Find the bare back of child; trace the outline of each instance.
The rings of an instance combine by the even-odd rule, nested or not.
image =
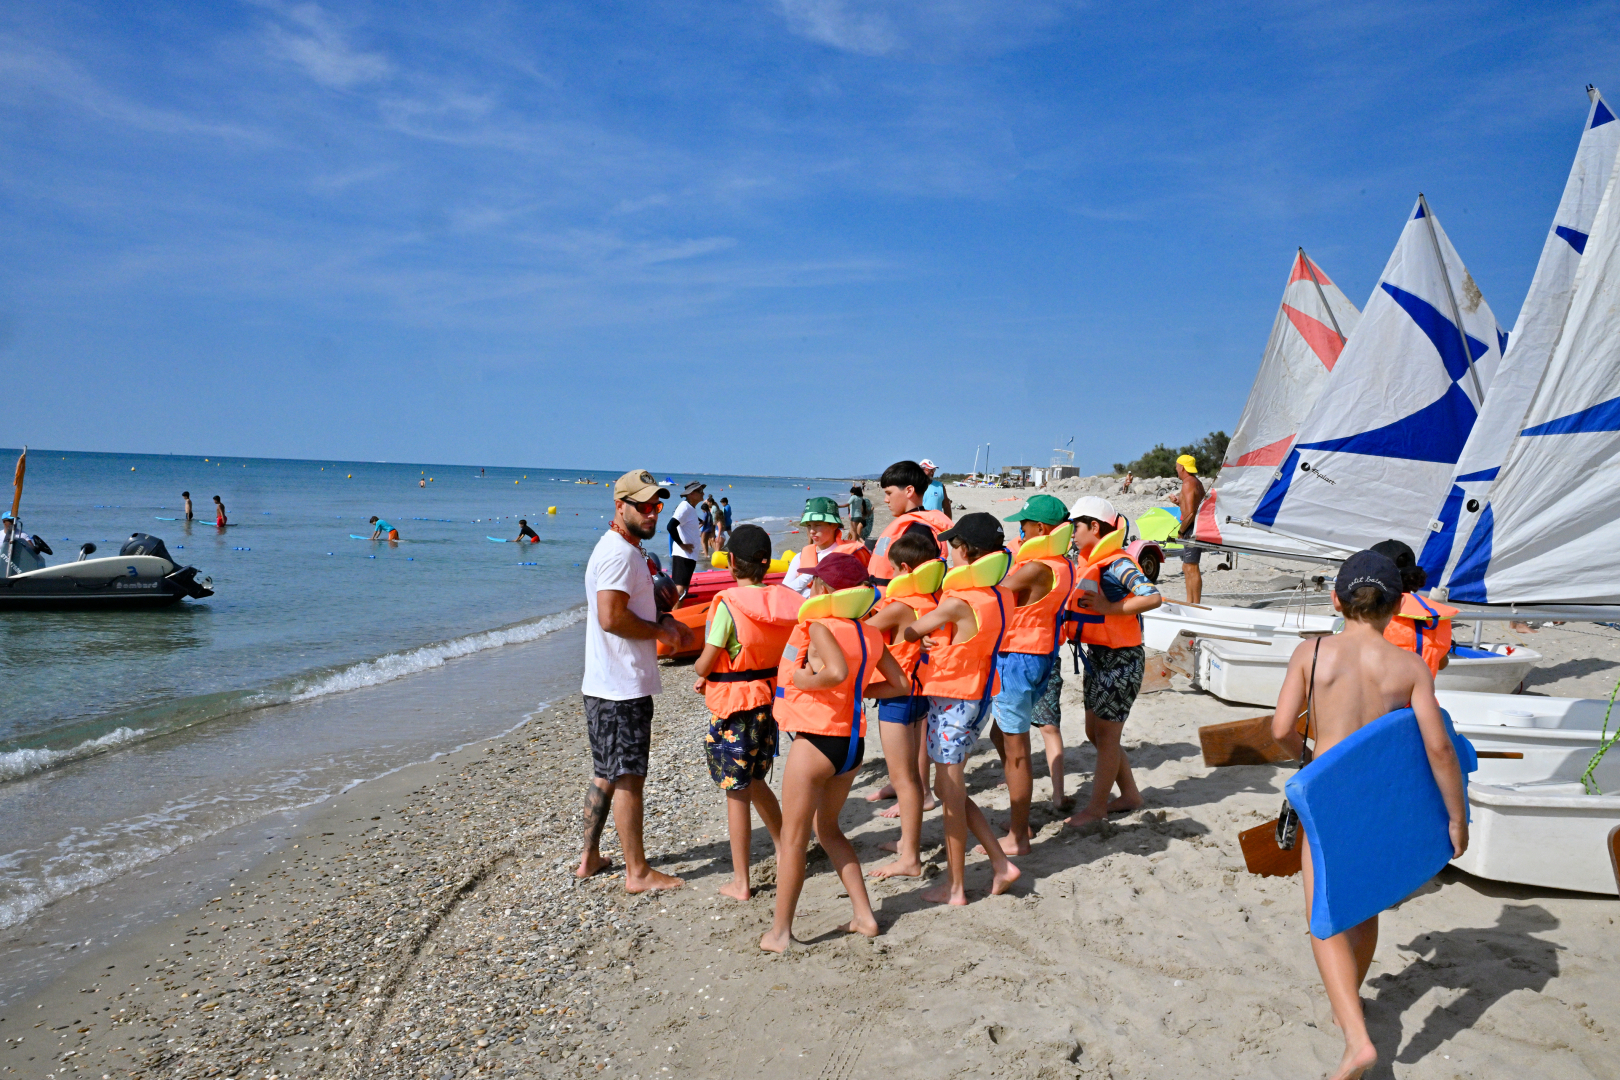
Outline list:
[[[1304,745],[1296,724],[1304,714],[1315,754],[1321,755],[1364,726],[1393,711],[1410,706],[1416,716],[1434,774],[1448,809],[1453,852],[1460,856],[1468,843],[1463,777],[1441,714],[1428,668],[1418,655],[1392,645],[1382,634],[1400,602],[1400,576],[1391,560],[1366,550],[1346,560],[1335,586],[1333,605],[1347,620],[1343,632],[1302,643],[1291,658],[1273,721],[1273,737],[1299,755]],[[1345,1038],[1345,1052],[1333,1076],[1337,1080],[1359,1077],[1378,1060],[1369,1034],[1359,994],[1377,946],[1378,916],[1325,940],[1311,936],[1312,950],[1337,1022]],[[1314,877],[1308,841],[1299,837],[1307,924],[1310,919]]]

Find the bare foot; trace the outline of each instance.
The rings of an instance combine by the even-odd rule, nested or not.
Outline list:
[[[1016,840],[1012,835],[1008,834],[1000,838],[999,843],[1003,853],[1009,856],[1020,855],[1028,855],[1031,850],[1028,836]],[[975,846],[972,850],[972,854],[986,854],[985,850],[982,844]]]
[[[1107,805],[1107,810],[1109,814],[1134,811],[1145,805],[1145,800],[1139,796],[1128,801],[1123,795],[1110,801]]]
[[[1107,814],[1106,810],[1099,811],[1089,808],[1065,820],[1066,827],[1080,828],[1106,819]]]
[[[583,856],[580,864],[574,873],[577,878],[585,879],[613,868],[612,860],[594,852],[586,852]]]
[[[939,806],[937,798],[931,794],[925,795],[922,809],[924,813],[931,811]]]
[[[846,932],[859,934],[868,938],[879,936],[880,929],[874,917],[868,917],[864,919],[854,919],[840,928]]]
[[[764,951],[780,954],[785,953],[792,941],[790,931],[777,932],[773,929],[761,937],[759,947]]]
[[[682,879],[667,875],[649,868],[644,874],[633,877],[626,873],[626,892],[636,894],[650,891],[669,890],[680,887],[683,883]]]
[[[892,784],[887,784],[874,792],[868,793],[865,797],[866,801],[873,802],[896,798],[896,792]]]
[[[991,895],[1000,895],[1006,892],[1021,876],[1021,872],[1018,867],[1010,862],[1006,862],[1004,870],[994,874],[991,889]]]
[[[886,819],[895,819],[899,817],[901,813],[899,806],[895,805],[884,809],[879,812],[877,816]]]
[[[936,903],[944,903],[954,906],[965,906],[968,902],[963,889],[953,888],[947,880],[932,888],[924,891],[920,895],[923,900]]]
[[[722,895],[740,901],[748,901],[751,896],[751,890],[747,882],[739,882],[734,879],[719,888],[718,892]]]
[[[898,858],[869,872],[867,877],[876,878],[887,878],[896,876],[919,877],[922,873],[922,866],[920,860],[916,856],[909,858]]]
[[[1360,1077],[1377,1062],[1376,1048],[1369,1042],[1355,1048],[1347,1045],[1338,1069],[1332,1076],[1332,1080],[1355,1080]]]

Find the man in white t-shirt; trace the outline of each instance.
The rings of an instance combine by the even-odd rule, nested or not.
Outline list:
[[[656,652],[658,640],[678,649],[691,643],[696,634],[656,607],[652,574],[640,543],[657,535],[657,518],[670,491],[659,486],[647,470],[634,470],[621,476],[614,487],[615,518],[591,555],[584,574],[587,605],[585,668],[582,689],[594,775],[585,797],[584,848],[576,876],[584,879],[611,867],[600,851],[600,838],[611,807],[624,856],[626,891],[634,893],[679,887],[681,880],[653,870],[646,861],[643,843],[643,790],[650,748],[653,695],[662,692]]]
[[[682,500],[677,504],[667,529],[670,539],[671,570],[670,575],[678,589],[678,595],[684,598],[699,559],[705,555],[702,539],[701,518],[696,506],[704,499],[705,485],[697,481],[691,481],[684,486]]]

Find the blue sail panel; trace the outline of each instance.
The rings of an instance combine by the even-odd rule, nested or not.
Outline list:
[[[1537,436],[1582,433],[1620,431],[1620,397],[1616,397],[1551,421],[1525,429],[1520,433],[1524,436]]]
[[[1452,573],[1448,586],[1448,600],[1477,603],[1489,603],[1485,579],[1492,558],[1493,508],[1487,504],[1474,528]]]
[[[1401,306],[1430,340],[1438,352],[1449,376],[1456,381],[1466,376],[1472,363],[1480,359],[1490,349],[1487,344],[1466,334],[1470,356],[1463,355],[1456,324],[1423,299],[1385,281],[1379,285]]]
[[[1440,398],[1415,413],[1378,428],[1352,435],[1304,445],[1299,450],[1319,450],[1379,456],[1406,460],[1456,464],[1477,415],[1472,400],[1453,382]]]
[[[1298,471],[1300,456],[1299,450],[1295,448],[1290,453],[1279,469],[1280,474],[1269,486],[1251,515],[1251,519],[1254,523],[1269,526],[1274,525],[1294,477]]]

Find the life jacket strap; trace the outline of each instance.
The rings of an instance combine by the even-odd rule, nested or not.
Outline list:
[[[706,682],[721,683],[737,683],[759,681],[765,681],[776,677],[778,669],[774,668],[742,670],[713,674],[706,677]]]

